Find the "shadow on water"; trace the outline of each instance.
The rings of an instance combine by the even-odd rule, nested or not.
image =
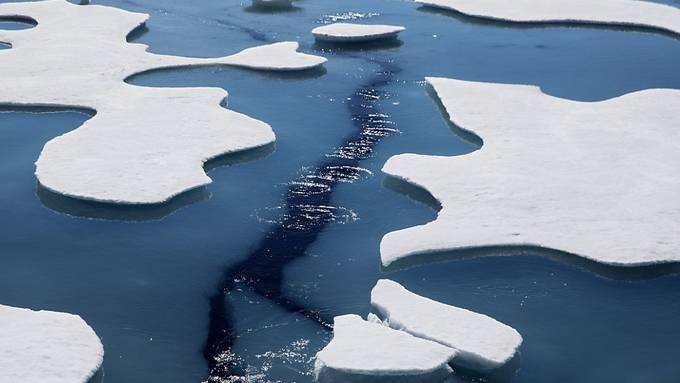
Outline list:
[[[91,201],[70,197],[51,191],[38,183],[37,195],[43,205],[52,210],[71,216],[94,219],[139,222],[159,220],[164,218],[186,206],[210,199],[211,195],[205,186],[181,193],[164,203],[154,204],[121,204]],[[274,143],[240,152],[221,155],[204,163],[204,169],[206,173],[216,168],[259,159],[270,155],[275,149]]]
[[[303,315],[319,324],[323,328],[330,328],[331,318],[325,316],[324,312],[304,307],[285,297],[282,290],[285,266],[294,260],[306,256],[306,250],[329,224],[345,222],[347,217],[338,212],[340,207],[332,206],[332,194],[335,186],[341,183],[355,182],[371,175],[370,171],[359,167],[361,160],[370,157],[375,146],[381,139],[397,132],[389,116],[379,111],[379,102],[390,95],[380,89],[389,84],[399,68],[382,63],[382,70],[353,94],[347,103],[356,132],[345,140],[343,144],[327,155],[325,160],[290,183],[285,196],[285,207],[275,220],[276,226],[264,238],[245,260],[225,270],[216,292],[210,298],[210,317],[209,334],[204,350],[204,355],[209,365],[209,382],[220,382],[244,376],[244,368],[232,356],[231,349],[236,338],[227,295],[239,286],[266,298],[285,310]]]
[[[638,26],[625,24],[621,23],[617,24],[613,23],[612,24],[596,22],[580,21],[552,21],[530,22],[518,22],[495,19],[490,17],[476,16],[472,16],[453,10],[448,10],[426,5],[422,5],[416,9],[425,13],[442,15],[453,18],[465,24],[482,25],[486,25],[500,28],[526,30],[531,29],[560,28],[586,28],[591,29],[630,32],[651,33],[678,40],[680,37],[678,34],[664,29],[651,26]]]
[[[314,48],[322,51],[326,50],[337,51],[367,51],[372,50],[393,49],[401,47],[404,43],[403,41],[395,37],[391,37],[368,42],[330,42],[318,41],[314,43]]]
[[[256,14],[266,14],[287,13],[291,13],[302,12],[303,8],[296,6],[292,4],[268,5],[264,4],[254,4],[244,8],[245,12]]]
[[[134,83],[137,78],[145,75],[152,74],[169,72],[186,71],[212,69],[219,71],[224,70],[234,70],[246,72],[250,74],[254,74],[261,77],[288,80],[312,79],[321,77],[327,73],[327,69],[323,66],[297,71],[282,71],[260,70],[224,64],[210,64],[206,65],[180,66],[173,67],[157,68],[144,71],[133,74],[123,80],[127,83],[136,86],[142,86]],[[153,86],[162,88],[164,86]]]

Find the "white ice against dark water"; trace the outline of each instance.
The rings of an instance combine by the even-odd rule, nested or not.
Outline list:
[[[401,26],[374,24],[338,23],[334,23],[315,28],[311,30],[317,41],[338,43],[343,42],[367,42],[371,41],[395,38],[398,34],[406,29]]]
[[[91,327],[79,316],[65,313],[46,311],[37,311],[0,305],[0,382],[83,383],[87,382],[101,367],[104,353],[102,343]]]
[[[191,58],[148,53],[145,45],[125,42],[128,33],[146,22],[148,15],[98,5],[78,6],[62,0],[50,0],[38,2],[0,4],[0,16],[19,16],[34,18],[39,23],[32,29],[0,32],[0,41],[11,42],[12,48],[1,52],[0,71],[3,75],[3,91],[0,95],[0,105],[77,107],[96,110],[96,115],[75,130],[50,140],[45,146],[36,164],[36,176],[43,186],[57,193],[76,198],[115,203],[140,204],[161,203],[184,191],[211,183],[203,169],[204,162],[217,156],[267,145],[275,140],[272,128],[265,123],[219,106],[228,94],[219,88],[151,88],[127,84],[123,81],[132,75],[154,69],[206,65],[230,65],[258,70],[291,71],[313,68],[325,63],[326,58],[298,53],[296,42],[286,42],[251,48],[230,56],[218,58]]]
[[[383,167],[385,173],[426,189],[442,204],[436,220],[427,224],[389,233],[383,237],[380,250],[383,266],[411,257],[415,262],[426,258],[429,253],[484,246],[529,245],[556,249],[610,265],[636,266],[680,261],[680,237],[678,233],[680,218],[680,181],[677,176],[680,171],[680,112],[680,91],[668,89],[645,90],[598,102],[578,102],[546,95],[534,86],[469,82],[442,78],[428,78],[454,125],[479,135],[484,142],[480,150],[467,155],[451,157],[404,154],[391,157]]]
[[[496,20],[514,22],[557,22],[635,26],[662,30],[671,33],[680,34],[680,10],[671,6],[638,0],[478,0],[416,0],[416,2],[432,7],[456,11],[466,15]]]
[[[378,318],[386,325],[392,328],[406,332],[417,337],[434,341],[458,350],[455,363],[478,370],[485,370],[497,368],[508,362],[515,354],[522,342],[522,337],[516,330],[488,316],[432,300],[413,293],[394,281],[384,279],[378,281],[371,293],[371,305]]]

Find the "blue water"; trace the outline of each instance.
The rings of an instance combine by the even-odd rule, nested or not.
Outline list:
[[[680,378],[680,327],[680,280],[673,267],[627,272],[532,249],[514,249],[508,257],[472,257],[387,273],[379,269],[378,241],[387,232],[433,220],[436,211],[393,190],[379,170],[391,155],[406,152],[454,155],[473,151],[477,147],[454,136],[421,81],[429,75],[471,80],[539,85],[548,94],[579,100],[601,100],[644,88],[680,88],[680,40],[669,36],[639,31],[554,26],[520,27],[429,11],[409,2],[384,0],[300,1],[293,12],[260,13],[232,0],[192,2],[160,1],[97,1],[152,15],[145,31],[132,37],[155,52],[207,57],[221,55],[270,41],[299,40],[304,51],[329,57],[326,72],[287,77],[223,67],[157,72],[134,77],[129,82],[146,86],[213,86],[228,89],[230,108],[270,123],[278,136],[272,153],[260,153],[252,160],[210,170],[214,182],[202,192],[153,211],[123,212],[53,198],[37,189],[33,164],[46,140],[80,126],[89,116],[72,111],[41,113],[26,111],[0,113],[0,229],[0,304],[79,313],[99,333],[105,346],[104,382],[199,382],[226,372],[249,376],[253,382],[310,382],[311,357],[331,336],[326,324],[336,314],[369,312],[369,291],[377,279],[388,277],[425,296],[486,313],[518,329],[525,339],[518,361],[492,376],[480,377],[459,372],[465,381],[677,382]],[[408,28],[398,44],[349,49],[314,45],[310,29],[347,12],[362,14],[371,22],[401,24]],[[319,176],[319,169],[346,163],[372,172],[354,182],[320,182],[331,188],[322,194],[295,184],[308,175]],[[365,146],[356,120],[374,112],[385,116],[391,133]],[[326,204],[337,215],[317,214],[299,227],[295,208],[299,201]],[[230,352],[219,364],[212,359],[214,350]],[[348,145],[362,150],[341,157]],[[376,119],[363,124],[376,128]]]

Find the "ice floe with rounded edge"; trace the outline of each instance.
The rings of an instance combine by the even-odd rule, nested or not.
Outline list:
[[[66,313],[47,311],[35,311],[28,309],[0,305],[0,382],[78,383],[85,383],[96,374],[102,364],[104,352],[101,341],[90,326],[79,316]]]
[[[493,369],[501,366],[512,359],[522,342],[522,337],[516,330],[488,316],[445,304],[414,294],[396,282],[384,279],[378,281],[371,293],[372,310],[384,324],[394,329],[404,331],[416,337],[426,339],[454,348],[458,351],[454,360],[456,364],[479,370]]]
[[[218,88],[152,88],[129,85],[124,80],[136,74],[162,68],[187,67],[206,65],[228,65],[260,70],[292,71],[314,68],[324,63],[326,58],[298,53],[296,42],[286,42],[251,48],[229,56],[217,58],[192,58],[148,53],[145,45],[126,42],[126,35],[146,22],[148,15],[99,5],[78,6],[63,0],[48,0],[37,2],[0,4],[0,17],[28,17],[37,21],[37,26],[27,30],[0,31],[0,39],[13,45],[0,53],[0,72],[3,78],[0,106],[44,106],[95,109],[97,114],[77,129],[55,138],[46,144],[36,164],[36,176],[44,187],[54,192],[75,198],[115,203],[138,204],[163,203],[177,194],[212,182],[203,169],[204,162],[217,156],[268,145],[275,140],[271,127],[265,123],[221,107],[227,93]]]
[[[357,382],[361,381],[382,382],[442,382],[451,372],[448,362],[457,354],[455,350],[437,343],[414,337],[404,332],[394,330],[381,324],[366,321],[356,315],[342,315],[334,318],[334,335],[332,341],[316,355],[315,372],[317,379],[322,382]]]
[[[672,6],[644,1],[632,0],[476,0],[416,0],[416,2],[432,7],[455,11],[470,16],[509,22],[568,23],[600,24],[605,25],[632,26],[656,29],[680,35],[680,10]]]
[[[451,157],[404,154],[391,157],[383,167],[385,173],[428,190],[442,204],[436,220],[427,224],[389,233],[383,237],[380,248],[383,266],[388,266],[413,256],[474,247],[524,245],[552,248],[610,265],[635,266],[680,261],[680,198],[680,145],[680,91],[668,89],[645,90],[598,102],[579,102],[546,95],[535,86],[481,83],[439,78],[428,78],[453,124],[479,135],[483,141],[481,149],[468,155]]]
[[[384,25],[354,24],[350,23],[335,23],[314,28],[312,32],[316,39],[323,42],[363,42],[395,38],[397,34],[405,30],[403,26]]]

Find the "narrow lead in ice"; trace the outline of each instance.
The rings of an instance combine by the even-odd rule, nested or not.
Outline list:
[[[144,24],[149,15],[99,5],[79,6],[63,0],[0,4],[0,16],[33,18],[39,23],[32,29],[2,32],[0,39],[12,44],[12,48],[3,50],[0,65],[3,90],[0,94],[0,106],[50,106],[84,108],[96,111],[96,115],[79,128],[49,141],[45,146],[36,164],[36,176],[43,186],[57,193],[76,198],[116,203],[139,204],[161,203],[182,192],[212,182],[203,169],[204,162],[217,156],[267,145],[275,140],[272,128],[265,123],[219,106],[227,94],[224,90],[212,88],[153,88],[129,85],[125,80],[135,74],[161,68],[207,65],[229,65],[261,70],[288,71],[314,68],[324,63],[326,58],[297,53],[297,42],[286,42],[251,48],[229,56],[218,58],[192,58],[148,53],[145,45],[128,43],[126,37],[130,31]]]
[[[395,38],[397,34],[405,30],[405,27],[390,25],[375,25],[361,24],[339,23],[335,23],[315,28],[311,31],[318,41],[329,42],[363,42],[386,39]]]
[[[345,315],[334,318],[334,335],[332,341],[316,355],[315,373],[319,381],[324,382],[377,382],[422,382],[427,381],[436,382],[444,380],[451,372],[448,362],[457,354],[455,350],[437,343],[414,337],[404,332],[394,330],[383,325],[366,321],[356,315]]]
[[[372,309],[384,324],[398,330],[404,331],[416,337],[430,340],[458,350],[455,363],[468,367],[481,370],[497,368],[509,361],[515,354],[522,342],[522,337],[516,330],[488,316],[438,302],[412,293],[396,282],[389,280],[379,280],[371,293],[371,301]]]
[[[451,157],[404,154],[390,158],[382,169],[385,173],[426,189],[441,203],[442,208],[434,222],[389,233],[381,240],[382,265],[388,266],[411,257],[413,261],[427,259],[427,254],[474,247],[528,245],[552,248],[611,265],[633,266],[680,261],[680,180],[677,176],[680,172],[680,91],[668,89],[646,90],[599,102],[578,102],[546,95],[534,86],[469,82],[442,78],[428,78],[453,125],[480,135],[484,143],[480,150],[467,155]]]
[[[656,29],[680,35],[680,10],[672,6],[645,1],[631,0],[516,0],[512,1],[504,0],[415,0],[419,3],[432,7],[456,11],[470,16],[503,21],[516,22],[557,22],[633,26]]]
[[[101,367],[104,353],[103,346],[94,331],[79,316],[65,313],[46,311],[37,311],[0,305],[0,382],[82,383],[87,382]]]

